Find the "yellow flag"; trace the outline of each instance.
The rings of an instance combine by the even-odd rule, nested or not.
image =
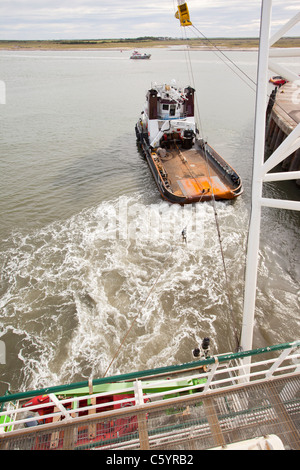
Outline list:
[[[180,20],[181,26],[188,26],[192,25],[192,22],[190,20],[189,11],[187,5],[187,3],[182,0],[178,0],[178,10],[175,15],[176,18]]]

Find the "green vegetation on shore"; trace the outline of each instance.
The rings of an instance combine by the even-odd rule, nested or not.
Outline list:
[[[258,38],[211,38],[207,40],[203,39],[193,39],[183,40],[178,38],[146,37],[136,38],[114,39],[58,40],[0,40],[0,49],[27,49],[48,50],[53,49],[57,50],[72,49],[107,49],[105,48],[123,49],[163,47],[182,45],[186,43],[192,48],[211,48],[212,44],[218,47],[227,49],[240,49],[257,48],[259,43]],[[276,43],[276,47],[300,47],[300,37],[287,37],[281,39]]]

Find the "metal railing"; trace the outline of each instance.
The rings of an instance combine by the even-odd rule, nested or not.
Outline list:
[[[185,364],[105,378],[73,384],[8,395],[0,398],[2,405],[0,415],[0,449],[11,438],[45,432],[49,439],[48,448],[58,448],[61,440],[58,436],[65,429],[76,429],[77,436],[72,446],[88,445],[107,446],[107,442],[113,441],[116,448],[126,440],[131,441],[135,439],[149,441],[149,413],[159,413],[161,406],[172,415],[172,408],[188,404],[192,399],[201,404],[202,397],[206,398],[220,392],[231,392],[244,386],[300,373],[300,340],[295,342],[243,352],[219,355]],[[242,360],[247,357],[253,361],[245,368]],[[38,403],[35,397],[41,397],[45,402]],[[186,431],[180,430],[179,435],[185,435]],[[27,406],[23,406],[28,399]]]

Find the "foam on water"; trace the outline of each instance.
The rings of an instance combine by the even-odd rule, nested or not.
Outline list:
[[[133,197],[124,196],[115,200],[103,202],[97,207],[84,211],[65,222],[56,222],[30,234],[15,233],[7,241],[9,248],[2,252],[1,322],[4,333],[14,332],[12,347],[23,363],[22,374],[17,377],[10,371],[10,380],[19,387],[35,387],[74,380],[92,375],[101,376],[118,349],[126,332],[134,322],[132,331],[110,371],[112,373],[162,365],[177,360],[190,360],[190,351],[203,335],[216,336],[215,320],[226,304],[221,261],[217,253],[213,210],[210,204],[182,207],[162,203],[145,205],[141,196]],[[242,249],[244,230],[237,226],[225,236],[226,250]],[[229,221],[232,217],[233,206],[219,204],[219,216]],[[187,235],[187,243],[183,242],[181,232],[185,227]]]
[[[192,349],[206,336],[211,336],[214,352],[227,352],[235,347],[235,331],[240,328],[243,294],[244,258],[248,224],[248,215],[242,199],[233,203],[216,203],[231,297],[235,319],[230,314],[224,273],[213,208],[210,203],[181,207],[162,202],[146,205],[142,195],[120,197],[84,211],[63,222],[56,222],[30,234],[14,233],[8,243],[9,248],[1,253],[2,273],[1,298],[1,322],[4,340],[22,363],[21,372],[10,368],[4,375],[14,389],[38,387],[102,376],[115,356],[108,375],[190,361]],[[293,292],[272,297],[275,309],[279,312],[287,301],[292,308],[289,318],[296,325],[293,313],[297,303],[297,290],[294,285]],[[258,320],[272,328],[272,319],[261,319],[260,312],[271,298],[268,291],[266,301],[263,295],[268,286],[266,281],[258,299],[259,312]],[[268,256],[274,258],[268,246],[262,254],[261,276],[268,276],[270,271]],[[186,228],[187,244],[183,241],[181,233]]]

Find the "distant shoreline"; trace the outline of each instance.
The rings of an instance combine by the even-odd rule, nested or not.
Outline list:
[[[123,51],[137,49],[160,48],[171,48],[179,50],[188,45],[190,50],[211,50],[214,46],[223,50],[257,50],[259,45],[259,38],[212,38],[207,40],[199,39],[192,39],[185,41],[174,39],[160,39],[153,38],[145,40],[139,39],[125,40],[118,39],[110,40],[43,40],[39,41],[35,40],[22,41],[18,40],[0,40],[0,50],[36,50],[40,51],[47,50],[52,50],[56,51],[63,50],[108,50]],[[277,42],[275,47],[289,47],[300,48],[300,37],[286,37]]]
[[[49,47],[45,48],[31,47],[0,47],[0,51],[16,51],[14,52],[23,51],[38,51],[42,52],[51,51],[55,52],[60,51],[101,51],[130,52],[134,50],[144,51],[146,49],[170,49],[171,52],[174,51],[180,52],[185,50],[183,47],[179,48],[167,46],[150,46],[142,48],[142,47],[136,48],[138,47],[132,48],[127,47],[121,48],[107,48],[103,47],[91,48],[86,47],[76,48],[61,48]],[[246,48],[240,47],[227,47],[217,46],[219,50],[226,51],[246,51],[258,51],[258,47],[250,47]],[[193,47],[188,49],[191,51],[211,51],[212,47]]]

